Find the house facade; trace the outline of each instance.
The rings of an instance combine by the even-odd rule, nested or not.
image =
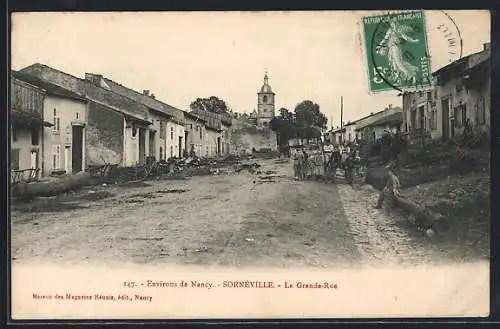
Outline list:
[[[381,111],[374,113],[357,120],[356,123],[356,129],[358,140],[368,142],[373,142],[380,138],[381,133],[379,128],[381,127],[379,123],[387,121],[390,122],[396,118],[402,118],[403,114],[403,110],[399,107],[394,107],[390,106]],[[392,130],[394,128],[387,127]],[[374,123],[378,123],[374,125]]]
[[[174,157],[183,157],[185,149],[185,124],[184,111],[158,100],[155,95],[144,89],[142,93],[126,87],[99,74],[86,73],[85,79],[110,90],[111,91],[138,103],[147,108],[149,114],[153,120],[152,124],[144,132],[145,147],[139,151],[141,159],[150,156],[155,156],[156,159],[160,159],[160,155],[166,159]],[[154,144],[154,150],[149,146],[150,142]]]
[[[48,66],[37,63],[20,70],[21,73],[29,75],[73,93],[87,100],[86,111],[86,120],[81,120],[85,123],[83,141],[85,148],[83,152],[85,161],[85,167],[100,165],[107,163],[128,166],[134,165],[141,161],[141,150],[146,150],[145,132],[151,123],[148,119],[148,111],[146,107],[125,97],[115,93],[105,86],[83,79],[78,78]],[[76,114],[79,110],[75,110],[68,115],[75,114],[74,127],[81,119],[76,119]],[[58,111],[56,111],[56,119]]]
[[[229,129],[224,127],[220,114],[212,113],[207,111],[199,110],[191,111],[191,113],[201,118],[205,121],[205,127],[206,137],[204,140],[204,151],[206,157],[214,157],[223,155],[224,141],[224,129]]]
[[[42,167],[45,174],[60,173],[73,174],[84,170],[85,166],[85,130],[87,119],[87,102],[85,98],[65,89],[33,76],[21,73],[16,73],[19,77],[45,90],[45,95],[43,103],[43,116],[45,120],[52,123],[52,127],[43,127],[43,136],[51,136],[43,140],[44,142]]]
[[[365,127],[365,131],[369,131],[371,133],[367,133],[364,140],[373,143],[381,138],[386,132],[395,133],[399,130],[401,130],[401,126],[403,122],[403,116],[402,112],[397,112],[387,116],[385,116],[373,122]]]
[[[414,136],[421,135],[434,139],[450,140],[462,135],[466,122],[470,123],[473,129],[480,132],[490,134],[490,102],[491,66],[490,62],[491,52],[489,44],[485,44],[482,51],[462,58],[440,69],[433,73],[435,89],[425,92],[404,93],[403,98],[403,130]]]
[[[10,157],[12,182],[26,181],[44,176],[47,173],[43,170],[44,156],[44,146],[46,142],[50,141],[51,135],[44,135],[44,127],[49,127],[53,124],[44,120],[43,116],[45,92],[44,90],[23,80],[14,73],[11,73],[11,110],[10,114],[11,120],[11,148]]]
[[[205,157],[206,155],[205,140],[207,133],[205,129],[205,120],[199,116],[193,113],[188,112],[184,112],[185,117],[186,121],[185,130],[185,136],[186,144],[185,148],[188,153],[194,152],[197,157]]]

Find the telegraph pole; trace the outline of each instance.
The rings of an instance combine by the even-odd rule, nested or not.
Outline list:
[[[341,120],[340,127],[342,130],[343,126],[343,96],[341,96],[341,101],[340,116],[340,122]]]

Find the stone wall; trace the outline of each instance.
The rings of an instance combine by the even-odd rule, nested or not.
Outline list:
[[[240,154],[244,152],[251,153],[252,148],[258,150],[263,148],[270,149],[274,151],[277,150],[276,133],[268,129],[263,129],[237,119],[233,119],[230,143],[230,151],[234,154]]]
[[[117,164],[121,165],[123,161],[124,143],[124,119],[121,114],[106,108],[93,102],[89,102],[88,107],[88,123],[86,131],[86,166],[93,165],[103,165],[104,163]]]

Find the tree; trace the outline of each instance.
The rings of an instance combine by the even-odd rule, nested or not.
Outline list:
[[[321,113],[319,105],[309,100],[305,100],[298,104],[295,108],[295,114],[297,121],[297,125],[304,127],[308,126],[312,126],[320,128],[325,128],[327,124],[327,119],[323,113]]]
[[[275,133],[276,131],[277,141],[278,146],[284,146],[288,144],[288,140],[295,137],[295,127],[294,125],[295,121],[294,114],[284,107],[279,110],[280,115],[272,119],[270,123],[270,127]]]
[[[327,123],[327,119],[325,115],[320,111],[320,106],[317,104],[309,100],[305,100],[298,104],[295,108],[295,116],[296,120],[295,124],[297,132],[297,137],[304,139],[321,139],[321,129],[326,128]]]
[[[208,98],[198,98],[190,104],[191,110],[206,111],[219,114],[228,113],[229,109],[227,105],[224,101],[219,98],[215,96],[212,96]]]

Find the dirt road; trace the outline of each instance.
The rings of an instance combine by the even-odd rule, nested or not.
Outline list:
[[[194,177],[187,180],[153,181],[143,185],[126,187],[106,186],[91,190],[83,190],[64,204],[56,200],[35,201],[30,207],[14,205],[12,215],[12,258],[14,263],[51,262],[78,263],[91,263],[187,264],[245,266],[300,267],[346,267],[392,263],[409,264],[463,260],[484,255],[484,250],[471,254],[471,247],[458,245],[443,250],[443,245],[411,230],[404,217],[385,210],[373,209],[375,193],[364,188],[354,189],[349,185],[293,181],[291,164],[276,164],[272,159],[262,163],[262,172],[275,171],[278,177],[269,182],[259,180],[258,174],[243,173],[215,176]]]

